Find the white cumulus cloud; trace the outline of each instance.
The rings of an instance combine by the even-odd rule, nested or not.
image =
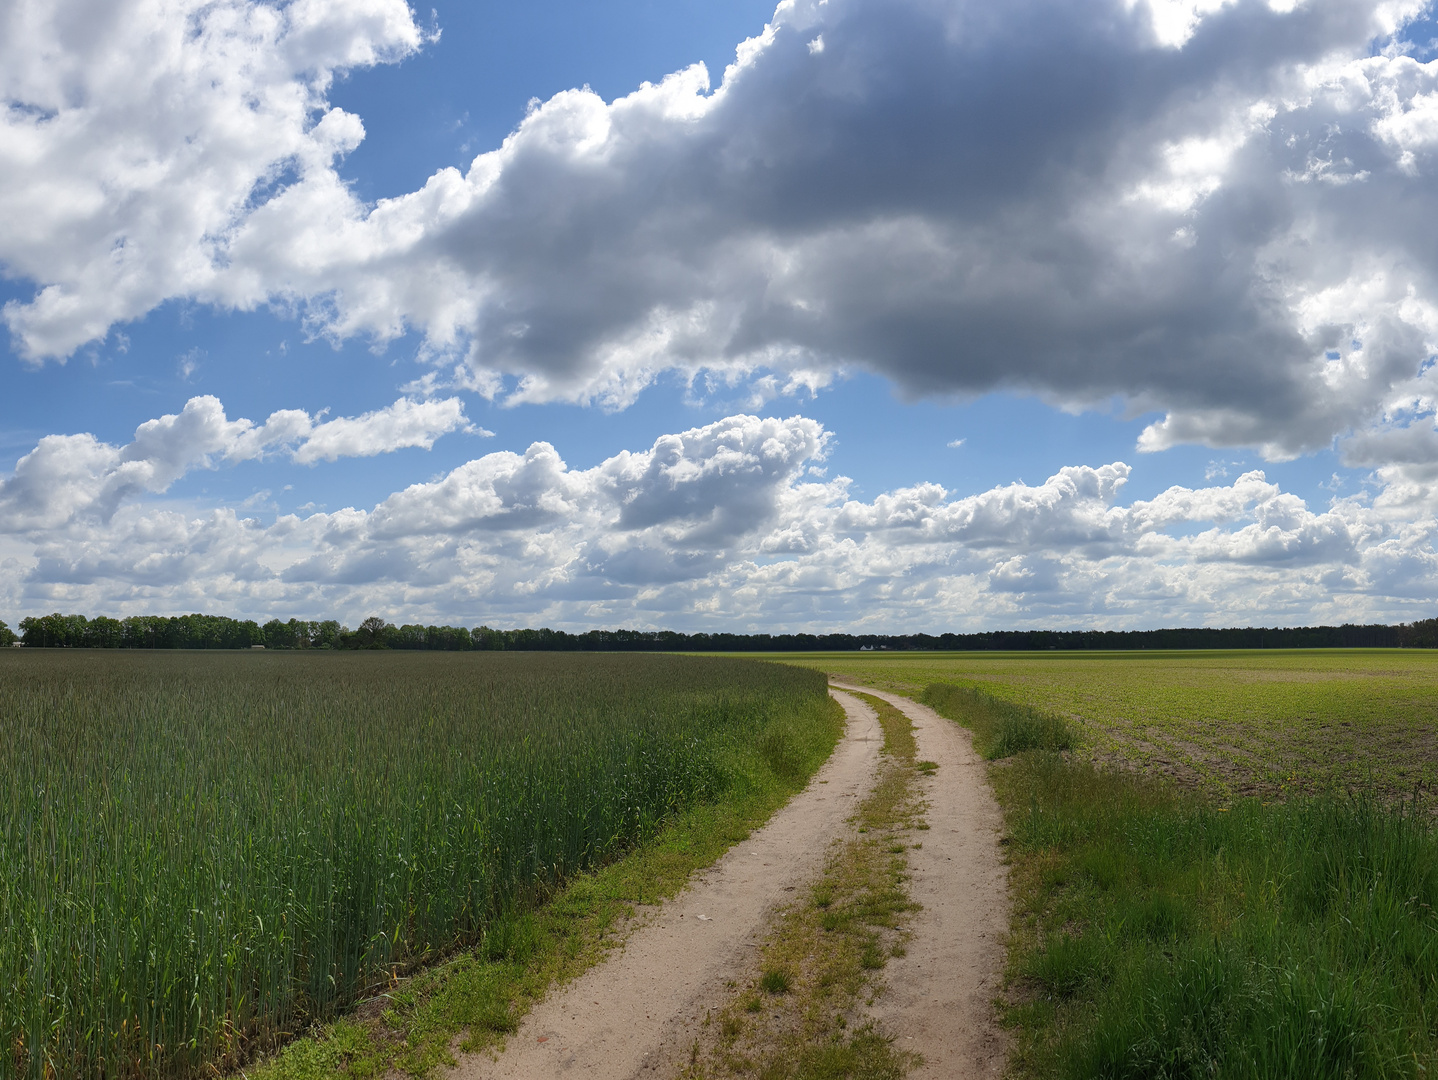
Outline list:
[[[363,136],[361,119],[332,109],[324,96],[334,71],[399,58],[421,46],[421,34],[400,0],[185,3],[26,2],[11,6],[0,61],[6,105],[0,156],[0,262],[37,292],[5,310],[18,350],[32,358],[58,357],[172,296],[243,309],[271,302],[301,311],[312,331],[384,342],[413,329],[454,384],[513,402],[594,401],[621,408],[662,372],[708,373],[722,384],[753,376],[755,400],[860,368],[885,375],[907,394],[976,394],[1006,387],[1076,409],[1110,400],[1165,414],[1144,432],[1138,449],[1155,452],[1182,442],[1251,447],[1280,460],[1358,435],[1364,461],[1391,448],[1406,465],[1435,465],[1426,437],[1363,439],[1414,423],[1426,432],[1438,393],[1438,224],[1438,61],[1420,61],[1403,37],[1425,6],[1417,0],[1112,0],[995,5],[987,0],[786,0],[717,80],[699,64],[609,102],[583,88],[538,103],[499,148],[433,174],[420,190],[367,205],[338,177],[333,162]]]
[[[172,297],[205,297],[224,269],[229,234],[278,190],[309,191],[332,181],[334,159],[357,146],[365,134],[360,118],[329,106],[324,97],[336,72],[401,59],[422,44],[405,0],[16,0],[0,8],[0,259],[9,275],[30,279],[38,288],[32,301],[7,303],[3,314],[22,357],[60,357]]]
[[[309,429],[294,455],[295,461],[305,464],[342,458],[370,456],[410,447],[431,448],[437,437],[467,426],[462,403],[458,398],[419,401],[403,398],[385,408],[351,418],[339,418],[316,425]],[[487,436],[493,434],[483,429],[475,429],[476,434]]]
[[[460,401],[455,398],[423,402],[402,398],[389,407],[354,418],[341,418],[321,423],[302,410],[280,410],[258,425],[247,419],[229,420],[219,399],[209,395],[192,397],[180,412],[144,422],[136,430],[133,442],[119,448],[87,434],[48,436],[18,461],[12,474],[0,480],[0,533],[21,533],[59,528],[79,517],[109,519],[124,500],[141,495],[162,493],[190,470],[210,468],[218,461],[233,463],[283,451],[302,464],[383,453],[409,447],[430,448],[440,435],[469,427]]]
[[[397,619],[516,625],[671,627],[685,629],[940,631],[1003,627],[1345,622],[1427,617],[1438,595],[1438,484],[1397,475],[1365,493],[1313,508],[1254,469],[1224,483],[1169,489],[1145,500],[1124,498],[1132,469],[1124,462],[1064,467],[1040,484],[1015,483],[964,496],[929,481],[858,499],[846,477],[815,478],[832,436],[813,418],[737,415],[669,435],[584,468],[571,467],[550,443],[489,453],[365,507],[258,518],[243,507],[198,508],[163,493],[179,472],[223,460],[302,451],[306,431],[324,429],[303,413],[277,414],[263,425],[228,418],[214,399],[194,399],[183,412],[142,425],[129,447],[110,447],[89,436],[47,436],[0,484],[0,611],[16,615],[56,609],[108,612],[215,610],[236,614],[362,617],[378,612]]]

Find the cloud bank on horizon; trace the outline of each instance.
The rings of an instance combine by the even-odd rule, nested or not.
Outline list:
[[[327,101],[336,76],[434,47],[402,0],[294,0],[290,3],[22,0],[0,15],[0,265],[35,291],[3,308],[14,351],[33,366],[57,362],[171,300],[297,312],[311,334],[383,344],[416,332],[426,372],[388,409],[330,421],[283,409],[261,424],[227,420],[218,399],[197,398],[118,448],[82,434],[44,438],[0,486],[0,549],[12,606],[42,598],[91,608],[226,605],[252,610],[405,610],[581,624],[903,627],[920,610],[927,625],[964,628],[1029,619],[1103,625],[1399,617],[1433,601],[1438,324],[1438,61],[1425,61],[1421,0],[1099,0],[1085,6],[1053,0],[786,0],[716,82],[698,65],[610,102],[582,89],[537,102],[504,144],[400,197],[362,203],[338,170],[364,136],[362,120]],[[235,509],[193,509],[162,496],[185,471],[283,453],[304,464],[421,445],[468,426],[460,394],[517,403],[584,402],[622,410],[662,373],[819,389],[849,370],[878,373],[908,395],[974,395],[1009,388],[1073,410],[1117,400],[1132,413],[1161,412],[1136,449],[1154,453],[1184,443],[1252,448],[1274,461],[1336,445],[1348,465],[1375,470],[1370,490],[1317,513],[1252,471],[1228,487],[1182,488],[1123,506],[1124,463],[1064,468],[1040,486],[1011,485],[963,498],[923,481],[864,502],[812,472],[830,436],[815,420],[733,417],[573,470],[546,444],[486,456],[362,509],[261,523]]]
[[[1318,514],[1254,470],[1223,486],[1169,489],[1153,499],[1121,502],[1128,465],[1066,467],[1039,486],[1018,483],[963,497],[926,482],[865,501],[852,497],[848,479],[820,476],[831,434],[813,419],[736,416],[658,439],[648,450],[624,451],[588,469],[571,469],[549,443],[483,455],[437,478],[396,491],[371,509],[278,516],[270,525],[237,511],[153,498],[185,473],[279,451],[307,461],[306,450],[334,424],[388,422],[338,420],[316,426],[301,410],[276,413],[263,424],[229,419],[215,398],[194,398],[181,413],[146,422],[123,448],[82,436],[46,438],[0,486],[0,558],[10,606],[41,599],[79,609],[129,612],[223,606],[231,612],[271,614],[399,612],[428,622],[482,617],[501,625],[633,625],[697,630],[849,627],[898,632],[915,620],[963,631],[1030,618],[1115,628],[1136,622],[1346,621],[1407,617],[1435,599],[1438,524],[1426,495],[1394,484],[1375,496],[1346,498]],[[462,422],[457,410],[443,409],[419,427],[388,424],[394,446],[430,439]]]

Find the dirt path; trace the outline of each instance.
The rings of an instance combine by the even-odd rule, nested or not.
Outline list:
[[[910,925],[913,935],[905,957],[891,960],[885,971],[886,990],[873,1012],[903,1048],[919,1051],[926,1063],[910,1077],[952,1080],[1001,1076],[1007,1047],[991,1006],[1002,974],[1009,907],[1005,870],[998,841],[1002,818],[984,777],[984,766],[967,731],[908,698],[859,686],[846,686],[885,699],[910,718],[915,728],[919,759],[938,763],[934,777],[921,779],[929,831],[922,833],[922,848],[910,851],[910,896],[923,906]]]
[[[481,1053],[464,1057],[450,1073],[451,1080],[536,1080],[562,1076],[617,1080],[668,1072],[685,1060],[706,1010],[723,1004],[726,980],[742,976],[765,929],[770,911],[818,872],[831,841],[840,835],[856,804],[872,787],[882,735],[872,710],[847,694],[835,693],[849,717],[845,737],[809,787],[778,812],[766,826],[735,847],[632,934],[622,950],[534,1008],[497,1060]]]

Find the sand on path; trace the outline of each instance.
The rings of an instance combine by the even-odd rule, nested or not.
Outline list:
[[[461,1056],[449,1080],[542,1080],[553,1076],[619,1080],[673,1072],[684,1061],[708,1009],[722,1007],[727,995],[726,980],[742,977],[751,965],[773,909],[819,873],[830,845],[874,783],[882,735],[874,711],[848,694],[834,692],[848,715],[845,737],[807,788],[779,810],[765,826],[731,849],[711,867],[696,874],[684,891],[668,902],[613,955],[533,1007],[497,1059],[483,1053]]]
[[[914,724],[919,759],[938,763],[934,776],[920,779],[929,830],[913,835],[923,847],[909,851],[910,897],[923,906],[910,923],[912,934],[905,957],[890,960],[885,969],[886,990],[871,1011],[901,1048],[919,1052],[925,1064],[910,1075],[915,1080],[957,1080],[1001,1076],[1008,1046],[992,1005],[1002,976],[1009,911],[1007,875],[999,844],[1002,816],[985,779],[984,762],[973,749],[970,732],[907,697],[835,682],[839,686],[880,697],[902,711]]]

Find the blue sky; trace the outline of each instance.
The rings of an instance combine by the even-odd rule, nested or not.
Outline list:
[[[1335,0],[979,4],[960,0],[486,4],[411,10],[398,0],[108,4],[18,4],[0,31],[7,135],[0,150],[0,295],[8,328],[0,411],[0,619],[56,610],[114,614],[187,611],[524,625],[943,632],[991,627],[1285,624],[1422,618],[1434,614],[1437,451],[1432,370],[1438,326],[1432,237],[1438,82],[1427,6]]]

